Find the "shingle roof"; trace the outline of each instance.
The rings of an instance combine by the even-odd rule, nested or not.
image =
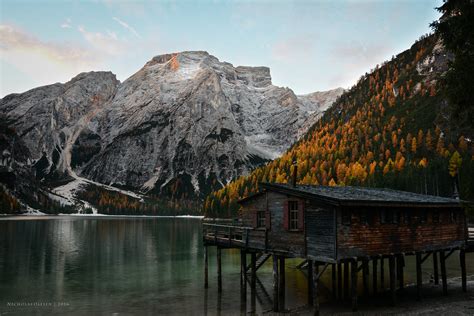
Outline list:
[[[261,183],[262,187],[268,190],[275,191],[283,191],[287,193],[291,193],[321,200],[333,204],[359,204],[363,205],[378,204],[376,205],[385,204],[389,205],[396,204],[425,205],[455,206],[459,206],[462,201],[450,198],[428,195],[424,195],[410,192],[381,188],[353,187],[350,186],[338,187],[307,185],[297,185],[294,187],[288,184],[266,183]]]

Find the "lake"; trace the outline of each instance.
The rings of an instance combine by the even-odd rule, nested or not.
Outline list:
[[[222,262],[223,276],[223,293],[219,296],[217,292],[217,283],[215,249],[210,246],[209,269],[209,290],[203,290],[203,265],[204,261],[202,241],[201,220],[193,218],[162,218],[45,216],[41,217],[0,217],[0,314],[23,315],[38,312],[42,314],[133,314],[137,315],[152,314],[219,314],[238,313],[242,310],[260,313],[272,308],[268,298],[272,296],[271,259],[257,272],[261,283],[257,290],[258,295],[251,297],[249,287],[245,305],[241,305],[240,292],[240,252],[233,250],[223,250]],[[302,260],[287,260],[286,271],[286,308],[295,308],[306,304],[307,283],[305,274],[294,267]],[[458,256],[455,254],[447,260],[448,276],[460,276]],[[415,280],[411,258],[407,258],[406,280],[409,284]],[[474,259],[471,253],[467,255],[468,274],[474,274]],[[425,280],[429,281],[431,262],[423,269]],[[322,285],[330,287],[330,272]]]

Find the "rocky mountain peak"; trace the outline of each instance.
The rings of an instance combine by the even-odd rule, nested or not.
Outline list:
[[[243,66],[239,66],[235,68],[237,79],[244,81],[245,84],[259,88],[265,87],[271,85],[272,85],[270,70],[268,67],[262,67],[264,66],[257,67]]]
[[[284,151],[319,118],[321,105],[316,102],[316,97],[299,97],[290,89],[272,85],[269,67],[234,66],[215,57],[204,51],[186,51],[155,56],[136,73],[121,84],[111,72],[95,72],[81,73],[66,83],[47,86],[0,100],[0,111],[11,120],[38,164],[39,175],[66,174],[102,183],[181,198],[201,196],[241,175],[246,174],[256,166],[277,157]],[[317,97],[317,101],[328,105],[335,100],[339,91]]]

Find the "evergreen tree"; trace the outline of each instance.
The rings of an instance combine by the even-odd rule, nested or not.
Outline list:
[[[453,121],[458,124],[461,133],[472,139],[474,135],[474,94],[471,92],[474,91],[474,2],[470,0],[448,0],[440,7],[436,9],[444,14],[439,20],[431,24],[432,28],[439,33],[446,48],[454,54],[454,61],[450,62],[448,71],[443,81],[444,91],[449,101]]]

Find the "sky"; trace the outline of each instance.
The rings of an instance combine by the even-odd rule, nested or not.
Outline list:
[[[434,8],[441,5],[442,0],[427,0],[295,1],[188,1],[88,0],[84,1],[52,0],[0,0],[0,97],[13,93],[20,93],[39,86],[66,81],[83,71],[112,71],[121,82],[137,71],[154,56],[166,53],[204,49],[222,61],[230,62],[235,66],[270,66],[273,84],[291,88],[297,95],[340,87],[349,88],[366,72],[408,48],[422,35],[430,32],[429,24],[441,16]]]

